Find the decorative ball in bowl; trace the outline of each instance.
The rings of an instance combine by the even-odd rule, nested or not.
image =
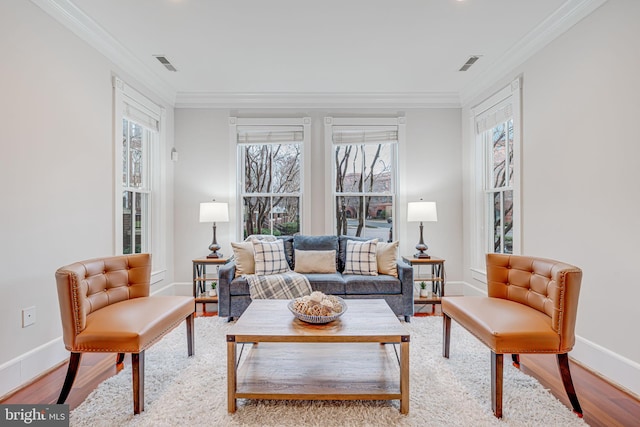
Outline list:
[[[307,323],[320,324],[328,323],[337,319],[347,310],[346,302],[341,298],[334,295],[326,295],[318,291],[313,291],[310,295],[297,298],[290,301],[288,305],[289,310],[293,313],[295,317]]]

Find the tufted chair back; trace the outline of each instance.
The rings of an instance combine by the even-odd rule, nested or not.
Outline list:
[[[582,273],[581,269],[561,262],[542,258],[501,254],[487,254],[486,260],[487,270],[488,296],[510,300],[529,306],[549,316],[551,320],[551,327],[560,337],[560,352],[569,352],[575,344],[575,326]]]
[[[88,315],[111,304],[130,299],[149,296],[151,264],[151,254],[133,254],[113,257],[101,258],[78,262],[61,268],[56,271],[56,277],[63,328],[63,339],[67,349],[72,350],[76,348],[75,337],[85,329]]]

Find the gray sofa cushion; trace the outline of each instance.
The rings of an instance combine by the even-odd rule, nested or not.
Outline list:
[[[326,274],[311,273],[309,274],[304,274],[309,280],[313,291],[317,290],[326,294],[345,295],[345,281],[342,275],[338,273]],[[243,295],[250,295],[249,286],[248,281],[243,277],[239,277],[232,280],[230,284],[230,295],[234,296]],[[351,276],[354,277],[366,277],[364,276]]]
[[[345,284],[345,295],[367,295],[394,294],[398,294],[402,292],[402,286],[399,279],[389,275],[368,276],[358,275],[344,275],[343,277]]]
[[[342,275],[338,273],[326,274],[328,273],[309,273],[304,275],[309,279],[311,286],[314,291],[320,291],[326,294],[343,295],[345,294],[345,281]]]
[[[277,238],[283,241],[285,257],[290,268],[292,271],[294,268],[294,255],[293,240],[293,236],[278,236]]]
[[[337,236],[333,235],[312,236],[304,235],[295,235],[293,239],[293,245],[294,249],[303,250],[334,250],[338,251],[338,240]]]

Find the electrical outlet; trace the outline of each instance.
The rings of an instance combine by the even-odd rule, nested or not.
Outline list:
[[[24,308],[22,311],[22,328],[35,324],[36,320],[36,308],[37,307],[33,306],[32,307]]]

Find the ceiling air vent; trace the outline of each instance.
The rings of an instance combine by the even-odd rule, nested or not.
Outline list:
[[[154,55],[154,57],[170,71],[174,71],[173,72],[177,71],[177,70],[164,55]]]
[[[479,56],[473,55],[475,56],[470,56],[468,60],[465,63],[459,70],[460,71],[466,71],[481,57]]]

